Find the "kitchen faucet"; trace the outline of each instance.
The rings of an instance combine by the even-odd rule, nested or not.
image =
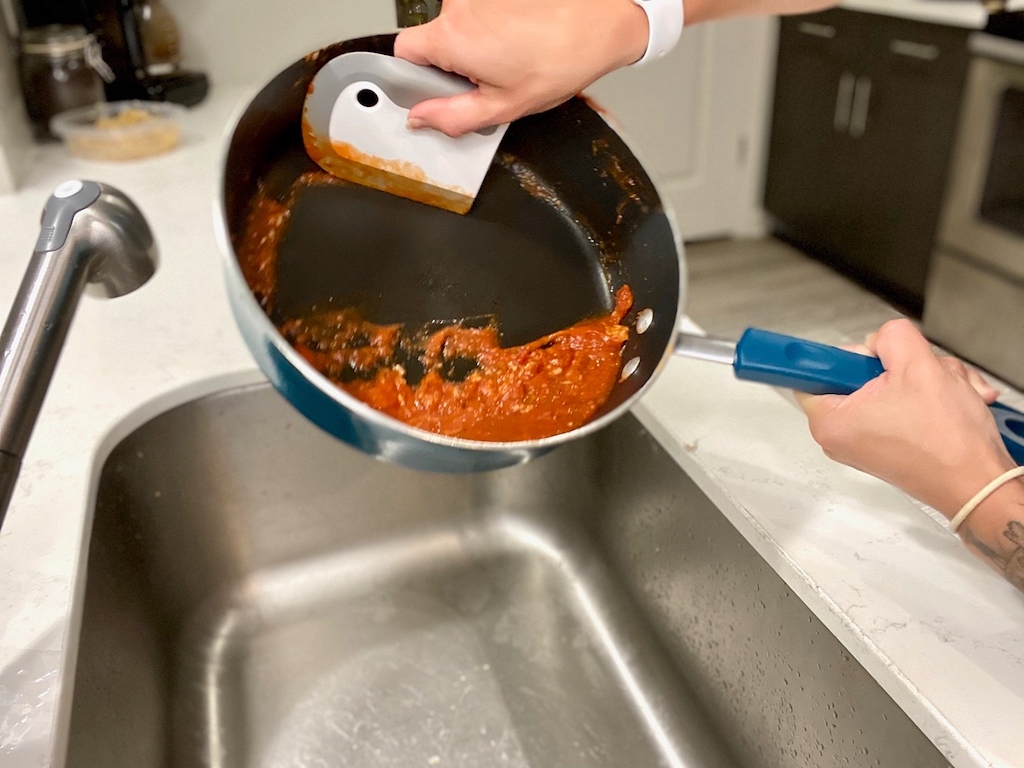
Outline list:
[[[96,292],[109,298],[125,295],[142,286],[155,272],[158,259],[153,235],[143,215],[127,196],[115,189],[95,182],[75,180],[60,185],[46,203],[39,238],[0,339],[0,527],[10,503],[21,462],[80,297],[87,284],[97,286]]]

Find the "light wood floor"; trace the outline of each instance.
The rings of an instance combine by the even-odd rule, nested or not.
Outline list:
[[[831,344],[857,343],[887,320],[902,316],[883,300],[785,243],[772,238],[756,240],[727,240],[687,245],[686,253],[689,277],[686,313],[710,334],[736,339],[747,327],[756,327]]]

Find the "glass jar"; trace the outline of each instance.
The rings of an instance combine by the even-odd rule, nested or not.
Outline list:
[[[53,139],[50,129],[50,118],[64,111],[105,102],[104,79],[113,79],[113,74],[102,60],[96,39],[81,26],[52,25],[25,30],[20,36],[20,81],[28,115],[37,140]]]
[[[181,42],[178,25],[173,15],[161,0],[139,0],[135,7],[139,23],[139,29],[142,42],[147,73],[156,76],[175,72],[181,65]]]

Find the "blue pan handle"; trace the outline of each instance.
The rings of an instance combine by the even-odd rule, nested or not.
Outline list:
[[[846,351],[835,347],[756,329],[748,329],[737,343],[733,370],[738,378],[793,389],[811,394],[851,394],[885,371],[877,358]]]
[[[851,394],[882,373],[884,369],[877,358],[858,354],[830,346],[756,329],[748,329],[736,345],[734,368],[737,378],[793,389],[812,394]],[[1024,413],[999,403],[990,407],[1008,451],[1018,464],[1024,465]]]

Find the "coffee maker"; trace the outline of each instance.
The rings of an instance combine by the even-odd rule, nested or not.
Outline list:
[[[152,47],[145,44],[146,7],[151,5],[143,0],[12,0],[15,23],[22,29],[57,24],[83,26],[94,34],[100,45],[103,58],[114,74],[113,80],[106,85],[106,97],[111,101],[136,99],[173,102],[189,106],[199,103],[207,95],[209,84],[206,75],[200,72],[185,70],[176,64],[152,60]]]

